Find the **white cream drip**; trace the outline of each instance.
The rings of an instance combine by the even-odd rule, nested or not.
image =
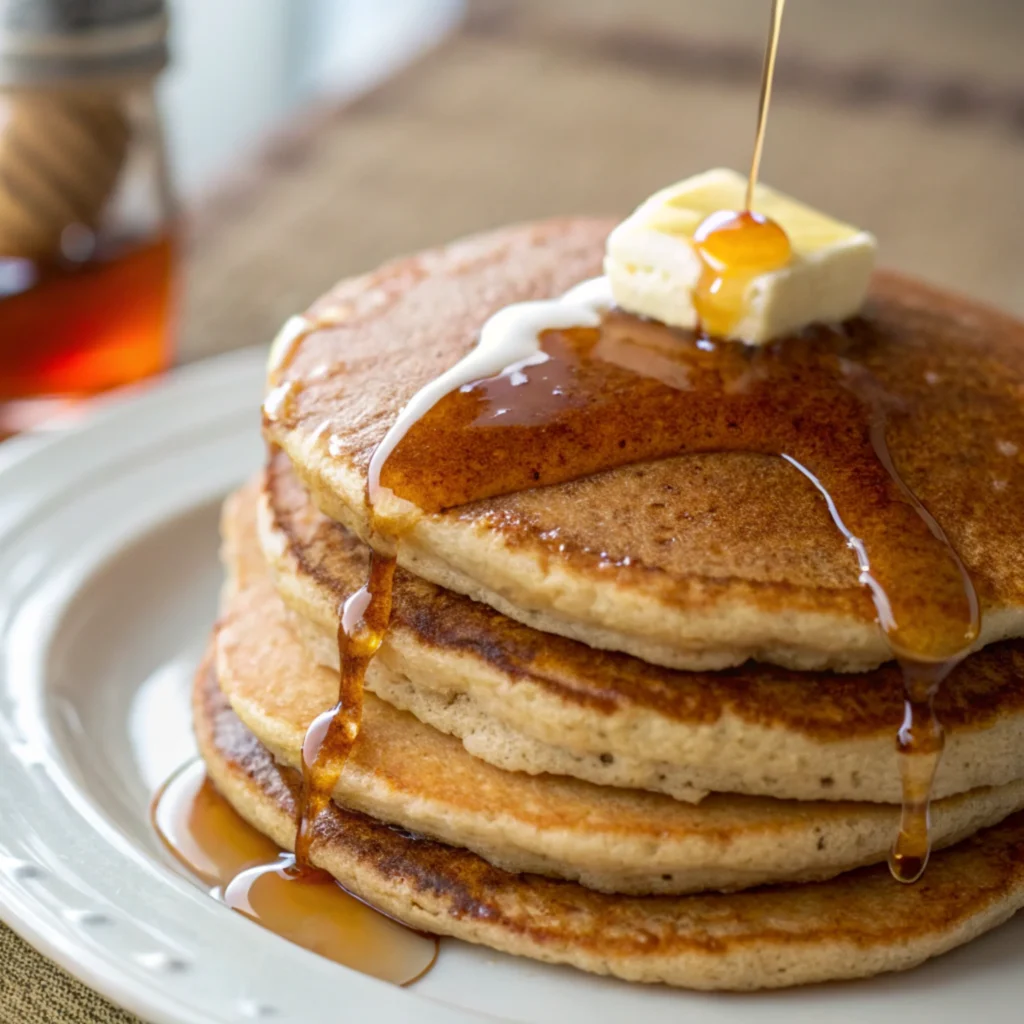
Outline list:
[[[272,342],[268,357],[267,367],[268,377],[271,384],[279,383],[279,375],[287,366],[300,342],[314,330],[317,322],[302,315],[293,315],[285,322]]]
[[[544,363],[549,358],[540,345],[540,334],[545,331],[598,326],[602,317],[614,304],[608,279],[603,276],[582,282],[556,299],[521,302],[505,307],[490,317],[482,327],[477,344],[463,359],[419,390],[402,410],[372,455],[368,473],[368,490],[371,507],[375,507],[381,494],[380,475],[385,462],[415,423],[448,394],[482,379],[500,376],[511,376],[513,385],[525,383],[524,369]]]

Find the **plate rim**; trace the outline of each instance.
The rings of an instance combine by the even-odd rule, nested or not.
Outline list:
[[[45,472],[95,435],[108,435],[122,425],[121,441],[79,468],[78,477],[112,464],[116,473],[118,461],[158,439],[172,441],[225,418],[225,409],[236,417],[252,410],[254,433],[258,433],[258,407],[238,384],[241,379],[262,382],[267,346],[257,345],[225,353],[175,369],[157,378],[100,396],[83,416],[74,416],[48,433],[11,438],[0,449],[0,495],[13,480],[15,495],[28,499],[10,515],[0,518],[0,540],[6,540],[42,505],[47,505],[73,485],[59,478],[55,490]],[[189,981],[186,973],[176,985],[174,969],[147,978],[128,969],[123,956],[94,932],[87,941],[46,906],[27,886],[18,884],[18,871],[26,866],[19,858],[9,856],[0,840],[0,883],[0,918],[22,941],[94,992],[152,1024],[218,1024],[237,1019],[183,998],[180,994]],[[372,1005],[382,1024],[414,1018],[425,1023],[494,1021],[493,1016],[442,1002],[436,998],[407,991],[316,956],[260,929],[250,933],[251,923],[240,920],[253,946],[281,944],[280,957],[328,967],[352,999]],[[222,393],[229,399],[224,408],[193,409],[180,422],[164,418],[154,436],[132,436],[132,420],[158,414],[162,406],[170,409],[198,392]],[[6,751],[0,743],[0,762],[6,757],[14,770],[0,791],[15,792],[17,771],[28,772],[13,751]],[[0,591],[0,632],[19,598]],[[150,866],[173,885],[171,869],[155,861]],[[20,477],[41,469],[35,490]],[[44,751],[41,758],[56,765],[55,776],[63,772],[52,751]],[[0,658],[0,697],[7,663]],[[212,907],[217,906],[197,890],[195,896]],[[5,711],[0,703],[0,733],[5,723]],[[258,1004],[251,1015],[259,1018]],[[22,877],[37,878],[31,871]]]

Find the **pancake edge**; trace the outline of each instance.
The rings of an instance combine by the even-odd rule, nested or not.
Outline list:
[[[671,940],[679,948],[669,953],[651,935],[631,934],[606,926],[573,937],[576,945],[560,946],[554,925],[566,915],[561,900],[578,896],[588,905],[596,901],[614,917],[616,903],[626,907],[659,898],[612,897],[586,893],[572,883],[509,875],[487,865],[472,854],[405,834],[362,815],[331,807],[328,820],[318,823],[311,859],[361,899],[414,928],[487,946],[498,951],[637,982],[660,983],[698,990],[749,991],[863,977],[911,968],[967,942],[1009,919],[1024,903],[1024,816],[981,839],[1012,833],[1018,864],[997,893],[978,893],[970,908],[945,921],[946,926],[908,939],[895,927],[885,932],[886,944],[869,948],[859,932],[841,937],[816,930],[797,935],[776,921],[776,950],[766,949],[750,936],[734,935],[725,940],[674,931]],[[196,738],[211,780],[241,817],[284,849],[291,849],[295,826],[294,779],[290,783],[270,755],[238,721],[210,679],[209,655],[198,671],[193,696]],[[540,894],[532,913],[515,913],[516,885]],[[756,900],[770,889],[749,894],[711,897],[718,900]],[[469,891],[465,877],[471,877],[478,892]],[[436,870],[441,862],[451,866],[446,873]],[[709,897],[678,897],[706,901]]]

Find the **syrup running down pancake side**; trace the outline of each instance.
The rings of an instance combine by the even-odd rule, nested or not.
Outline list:
[[[937,688],[966,653],[980,631],[980,613],[973,583],[941,529],[897,474],[887,448],[884,410],[872,407],[870,433],[874,454],[939,544],[946,549],[964,594],[963,631],[955,620],[947,628],[941,650],[898,635],[900,628],[886,587],[873,572],[864,540],[845,524],[831,492],[818,475],[785,450],[775,452],[804,474],[823,495],[835,524],[857,556],[863,583],[870,587],[880,624],[892,640],[904,674],[905,714],[897,739],[903,788],[902,823],[890,854],[890,866],[895,879],[909,883],[921,878],[930,854],[929,804],[943,746],[943,730],[933,708]],[[703,268],[694,296],[698,334],[727,336],[736,320],[746,289],[755,276],[785,267],[792,255],[789,239],[780,225],[752,210],[765,136],[785,0],[773,0],[769,35],[764,62],[755,141],[743,212],[721,211],[708,216],[693,235]],[[950,597],[956,598],[957,581],[954,577]],[[865,388],[873,387],[869,376],[861,381]]]
[[[364,681],[367,668],[384,638],[390,618],[396,557],[372,550],[367,584],[347,598],[342,605],[337,636],[340,670],[339,698],[335,706],[320,714],[309,726],[302,747],[303,790],[295,850],[298,863],[307,865],[315,820],[328,806],[334,789],[359,733],[362,717]]]

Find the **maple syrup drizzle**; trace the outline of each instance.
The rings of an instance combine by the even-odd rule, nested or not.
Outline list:
[[[893,876],[901,882],[912,883],[922,876],[930,856],[929,811],[932,790],[943,747],[943,729],[934,712],[934,694],[980,630],[980,618],[975,591],[965,569],[938,526],[905,485],[893,466],[876,410],[872,429],[875,453],[906,498],[938,541],[947,547],[958,570],[968,608],[968,626],[957,649],[933,661],[928,650],[902,643],[887,591],[870,572],[862,539],[852,536],[840,519],[832,496],[811,473],[790,458],[822,490],[837,526],[857,553],[861,563],[862,579],[870,588],[882,627],[892,637],[903,673],[906,694],[905,719],[897,739],[903,793],[901,825],[888,859]],[[721,211],[709,215],[693,235],[703,268],[694,295],[699,333],[728,338],[737,328],[737,318],[750,283],[759,275],[784,267],[793,255],[788,238],[780,225],[752,210],[761,161],[785,0],[773,0],[770,30],[764,60],[756,135],[743,211]]]
[[[904,720],[897,737],[903,795],[900,827],[889,854],[889,869],[898,881],[909,884],[919,880],[927,866],[931,851],[930,828],[930,806],[935,779],[944,747],[944,732],[934,706],[939,688],[958,663],[966,656],[981,629],[981,613],[977,593],[965,565],[950,544],[941,527],[903,480],[893,462],[887,445],[883,417],[876,416],[872,429],[873,444],[879,459],[896,482],[907,502],[936,539],[947,546],[959,572],[966,601],[969,625],[964,644],[959,651],[935,660],[929,660],[897,643],[895,647],[904,683]],[[877,385],[872,379],[861,377],[860,386],[873,392]]]
[[[756,131],[743,211],[723,210],[712,213],[696,229],[692,238],[703,268],[692,297],[698,321],[697,332],[712,338],[729,338],[738,326],[737,322],[748,287],[757,276],[783,268],[793,256],[788,236],[779,224],[753,209],[768,119],[785,0],[773,0],[768,38],[763,65]]]
[[[330,803],[331,796],[359,734],[362,716],[365,672],[386,634],[391,612],[393,581],[396,564],[395,557],[372,550],[367,584],[346,599],[339,610],[338,645],[340,668],[339,698],[335,706],[316,717],[307,730],[302,747],[302,793],[295,845],[296,861],[307,866],[317,818]]]
[[[888,857],[891,873],[900,882],[913,883],[923,875],[931,853],[930,828],[930,805],[934,781],[944,747],[944,730],[935,712],[934,701],[941,684],[966,653],[966,649],[935,661],[918,660],[897,648],[897,659],[904,680],[904,719],[896,738],[903,793],[900,826]],[[969,635],[976,636],[980,628],[980,611],[976,593],[967,570],[937,523],[904,483],[892,462],[885,436],[884,425],[877,418],[870,433],[876,454],[904,496],[936,539],[947,546],[961,577],[970,621]],[[839,514],[831,496],[818,479],[796,460],[784,455],[784,459],[805,475],[823,495],[833,521],[857,556],[862,582],[870,590],[880,624],[892,636],[894,619],[888,596],[873,575],[867,552],[861,539],[851,533]]]
[[[782,21],[786,0],[773,0],[770,18],[770,27],[763,64],[756,133],[745,199],[745,209],[749,212],[753,207],[754,191],[758,180],[774,79],[775,67]]]
[[[693,237],[703,267],[692,299],[698,318],[697,332],[712,338],[728,337],[736,328],[744,297],[752,280],[758,276],[784,267],[791,259],[792,251],[789,239],[782,227],[766,216],[747,209],[739,212],[726,210],[713,213],[700,224]]]
[[[786,266],[793,253],[783,228],[752,209],[767,122],[784,0],[774,0],[760,96],[758,124],[744,210],[713,212],[693,236],[704,268],[693,298],[701,324],[693,336],[612,310],[596,326],[542,330],[537,358],[519,359],[501,373],[460,385],[430,404],[373,463],[374,477],[367,493],[372,515],[376,492],[387,490],[427,512],[566,481],[637,462],[692,453],[735,451],[781,456],[810,479],[823,495],[833,519],[855,552],[883,628],[898,656],[906,683],[906,716],[898,741],[904,790],[902,824],[889,859],[895,878],[909,882],[918,879],[929,858],[928,806],[943,735],[931,705],[938,686],[975,640],[980,628],[977,598],[963,565],[939,527],[902,481],[888,454],[884,429],[889,415],[905,415],[884,388],[885,364],[857,330],[816,328],[757,349],[713,342],[731,333],[748,285],[758,275]],[[305,864],[308,837],[359,731],[363,673],[387,630],[394,557],[374,555],[368,585],[346,602],[339,631],[342,672],[339,704],[313,722],[304,745],[304,804],[297,840],[298,861]],[[272,392],[269,416],[287,415],[293,391]],[[399,540],[374,521],[374,530],[392,552]]]
[[[367,584],[344,600],[340,608],[337,638],[340,665],[338,701],[333,706],[317,715],[307,728],[301,750],[302,779],[293,857],[284,854],[245,869],[224,886],[224,899],[231,907],[288,937],[305,935],[304,914],[316,913],[325,892],[333,899],[338,886],[332,876],[312,863],[311,856],[318,819],[327,808],[359,734],[362,717],[364,682],[367,668],[385,636],[390,618],[395,558],[372,549]],[[268,368],[269,389],[263,404],[263,418],[269,423],[291,417],[302,385],[284,376],[304,338],[345,321],[349,315],[343,309],[336,318],[328,313],[315,318],[293,317],[287,322],[273,343]],[[414,975],[418,977],[430,966],[429,962]]]
[[[244,821],[208,780],[202,761],[193,761],[177,771],[155,796],[151,808],[152,825],[165,846],[178,861],[212,891],[210,895],[274,933],[338,963],[397,984],[409,985],[430,969],[437,955],[438,941],[411,930],[350,895],[327,873],[303,874],[292,855],[280,852],[265,836]]]
[[[316,915],[323,899],[326,914],[338,917],[331,907],[338,902],[340,888],[330,874],[314,865],[311,857],[318,819],[330,805],[333,793],[359,734],[362,719],[365,672],[386,634],[390,613],[396,559],[372,550],[368,583],[347,598],[339,609],[338,644],[340,668],[338,702],[314,718],[305,732],[301,753],[301,786],[293,855],[281,854],[249,866],[225,883],[222,897],[229,906],[296,942],[321,953],[324,940],[315,924],[312,933],[304,922],[307,915]],[[415,973],[419,978],[428,964]]]

